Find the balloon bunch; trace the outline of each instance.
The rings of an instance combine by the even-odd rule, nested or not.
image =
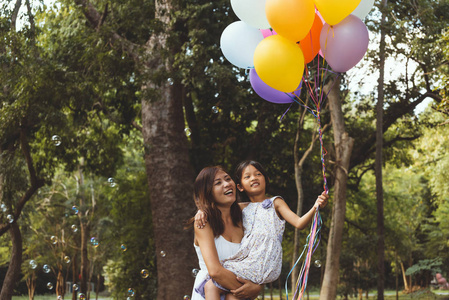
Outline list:
[[[345,72],[353,67],[362,59],[368,48],[369,37],[367,28],[361,19],[365,17],[373,6],[374,0],[231,0],[231,7],[240,20],[228,25],[222,33],[220,43],[221,49],[227,60],[237,67],[246,69],[250,69],[250,81],[254,91],[262,98],[273,103],[290,103],[294,101],[291,96],[297,97],[301,88],[305,67],[320,53],[335,73]]]

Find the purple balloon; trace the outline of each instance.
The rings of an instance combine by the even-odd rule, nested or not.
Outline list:
[[[323,27],[320,36],[320,45],[325,59],[335,72],[346,72],[357,64],[363,57],[367,51],[369,40],[369,34],[366,25],[357,17],[353,15],[350,15],[336,25],[332,26],[326,23]]]
[[[261,80],[257,73],[256,73],[255,69],[251,69],[249,75],[251,85],[255,92],[262,98],[267,101],[274,103],[280,104],[291,103],[295,100],[291,98],[300,97],[302,81],[297,88],[294,93],[286,93],[278,90],[271,87]]]

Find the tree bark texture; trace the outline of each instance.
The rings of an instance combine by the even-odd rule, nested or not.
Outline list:
[[[345,130],[344,121],[339,93],[340,80],[337,78],[335,83],[331,82],[327,84],[324,88],[325,93],[331,89],[328,96],[328,99],[333,127],[336,158],[335,174],[334,195],[332,211],[332,216],[327,251],[325,270],[320,297],[321,300],[332,300],[336,299],[337,293],[337,286],[339,278],[339,261],[341,252],[346,206],[346,192],[349,163],[354,141]]]
[[[185,127],[182,98],[183,88],[175,79],[173,83],[164,81],[160,86],[151,81],[142,88],[154,96],[142,100],[142,130],[145,149],[145,161],[148,179],[157,263],[158,286],[157,299],[162,300],[182,299],[183,295],[191,295],[194,279],[190,272],[198,265],[193,246],[193,237],[192,232],[183,230],[185,221],[194,215],[195,209],[192,186],[194,177],[193,169],[189,160],[187,138],[184,131]],[[152,36],[147,45],[151,60],[148,68],[147,73],[157,72],[170,73],[172,66],[170,58],[160,54],[168,47],[167,43],[168,35],[166,31]],[[156,1],[156,17],[168,27],[171,21],[168,12],[173,10],[172,3],[168,1]]]
[[[0,294],[0,300],[11,300],[12,298],[14,288],[16,284],[20,278],[21,267],[22,261],[22,238],[19,226],[17,222],[13,222],[9,230],[11,238],[12,245],[10,263],[3,284]]]

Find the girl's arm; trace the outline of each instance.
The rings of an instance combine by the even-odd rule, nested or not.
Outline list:
[[[301,230],[305,228],[311,221],[317,208],[322,208],[326,206],[329,196],[324,191],[317,199],[314,205],[307,213],[300,217],[293,212],[288,206],[282,198],[276,198],[274,201],[274,205],[277,213],[281,217],[286,221],[295,227]]]
[[[222,286],[228,289],[236,289],[243,285],[237,280],[235,274],[228,270],[223,267],[220,263],[214,240],[214,236],[210,225],[206,223],[205,227],[201,229],[195,226],[195,238],[200,248],[202,255],[207,267],[210,276]]]

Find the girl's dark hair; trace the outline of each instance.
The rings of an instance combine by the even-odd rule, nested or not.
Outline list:
[[[195,203],[198,209],[206,213],[208,222],[212,228],[215,238],[224,233],[224,223],[222,219],[222,215],[220,210],[216,205],[216,203],[212,193],[215,176],[220,170],[226,172],[221,166],[215,166],[211,167],[207,167],[200,171],[194,183],[194,197]],[[231,206],[231,218],[234,226],[239,227],[242,221],[242,213],[237,200]],[[191,218],[188,223],[193,224],[195,218]]]
[[[247,160],[239,163],[236,168],[235,173],[236,184],[241,184],[242,176],[243,173],[246,168],[250,165],[251,165],[259,171],[260,171],[265,178],[266,186],[266,191],[268,191],[269,183],[269,178],[267,173],[263,167],[259,162],[251,160]],[[242,192],[239,192],[239,195],[240,199],[245,199],[245,201],[249,201],[249,199],[246,194],[246,193]]]

